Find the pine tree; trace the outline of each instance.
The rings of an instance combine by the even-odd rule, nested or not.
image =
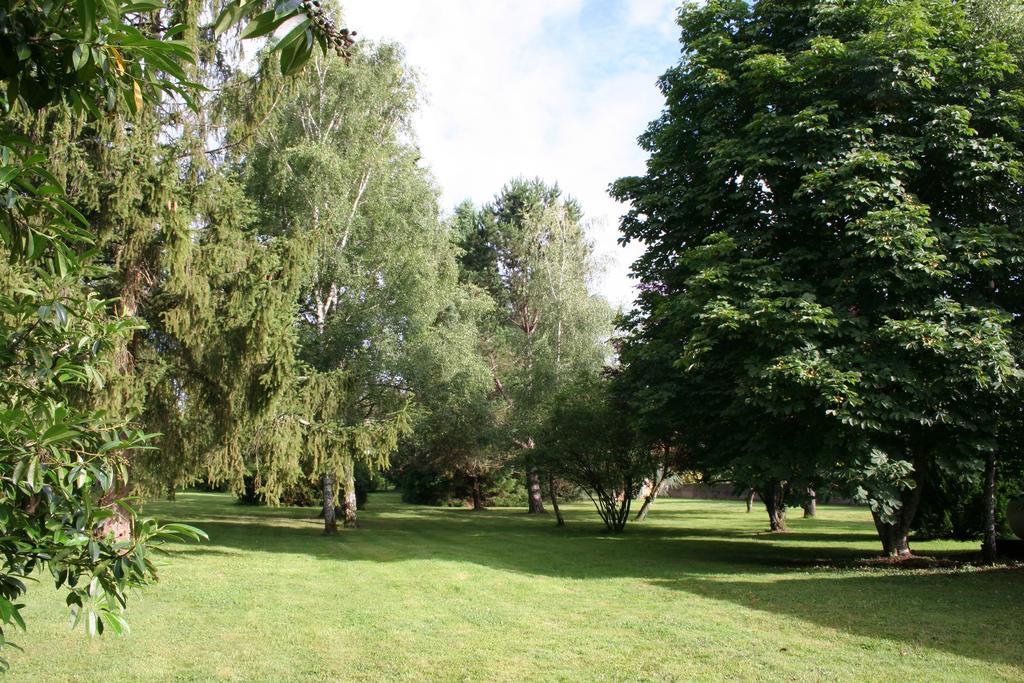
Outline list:
[[[492,202],[475,212],[470,205],[461,206],[456,215],[457,231],[463,235],[462,276],[465,281],[485,289],[497,304],[484,331],[484,355],[490,365],[496,398],[505,405],[502,420],[506,452],[516,453],[527,471],[527,489],[530,513],[544,513],[540,473],[529,455],[561,383],[568,378],[596,374],[608,359],[612,312],[606,301],[587,290],[595,271],[590,248],[583,231],[581,207],[573,200],[562,197],[559,187],[520,179],[508,183]]]

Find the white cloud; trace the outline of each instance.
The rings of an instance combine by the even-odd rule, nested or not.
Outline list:
[[[671,39],[675,39],[678,35],[678,30],[674,20],[677,14],[679,2],[665,2],[661,0],[627,0],[627,19],[633,25],[654,28]]]
[[[520,175],[556,181],[583,204],[598,253],[608,264],[607,275],[597,288],[615,304],[629,304],[633,295],[627,271],[638,250],[623,250],[616,245],[618,218],[625,209],[606,196],[607,185],[618,177],[643,172],[645,156],[634,141],[660,110],[661,100],[654,81],[676,58],[675,0],[629,0],[617,3],[606,0],[390,0],[351,0],[345,4],[346,24],[371,40],[394,40],[405,45],[409,63],[420,72],[426,101],[415,123],[424,157],[441,184],[446,209],[467,197],[479,203],[489,200],[508,179]]]

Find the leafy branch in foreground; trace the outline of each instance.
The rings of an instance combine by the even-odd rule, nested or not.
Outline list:
[[[117,495],[128,478],[127,453],[145,447],[149,436],[112,416],[88,408],[87,394],[101,388],[112,347],[135,326],[134,322],[109,316],[110,303],[87,290],[86,282],[98,272],[69,252],[59,270],[21,260],[0,267],[0,277],[8,294],[0,294],[0,383],[4,388],[0,406],[0,647],[6,642],[8,626],[25,627],[18,598],[26,591],[25,582],[34,571],[48,570],[58,589],[66,590],[74,624],[84,618],[90,633],[103,633],[105,626],[118,633],[126,627],[121,614],[129,588],[145,584],[157,576],[149,555],[161,541],[206,538],[202,531],[183,525],[159,525],[151,519],[138,519],[127,529],[114,523],[120,510],[131,510],[130,503]]]
[[[319,0],[277,0],[271,9],[263,9],[269,4],[263,0],[236,1],[224,7],[213,26],[215,33],[220,35],[247,20],[240,33],[242,39],[272,36],[271,53],[279,53],[281,72],[285,75],[293,75],[302,69],[312,56],[314,46],[318,44],[325,56],[331,50],[347,61],[351,58],[356,32],[338,26]]]
[[[185,26],[163,27],[162,19],[172,15],[161,3],[78,0],[74,3],[6,3],[0,14],[0,115],[0,252],[0,354],[0,649],[6,644],[10,627],[25,628],[20,599],[33,572],[48,571],[58,588],[66,592],[73,625],[84,619],[91,634],[126,629],[122,614],[128,590],[154,580],[157,572],[149,556],[165,541],[206,538],[204,532],[185,525],[163,525],[137,517],[126,497],[129,454],[146,446],[151,436],[134,427],[127,416],[106,413],[94,407],[114,356],[139,323],[115,313],[115,301],[98,296],[95,288],[108,272],[94,263],[94,235],[85,219],[65,198],[63,185],[49,172],[46,155],[29,140],[11,133],[15,116],[41,112],[52,106],[65,106],[88,121],[123,106],[134,114],[147,104],[172,96],[191,103],[182,63],[192,61],[191,51],[175,38]]]

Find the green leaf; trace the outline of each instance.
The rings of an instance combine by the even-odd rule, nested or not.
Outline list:
[[[48,445],[56,442],[69,440],[79,435],[79,432],[68,427],[62,424],[55,424],[48,429],[43,435],[40,440],[40,445]]]
[[[258,37],[271,33],[288,18],[276,17],[274,10],[270,10],[255,16],[246,26],[241,33],[241,38],[245,39]]]
[[[0,171],[0,186],[9,184],[11,180],[18,176],[21,170],[18,166],[4,166]]]
[[[80,70],[88,64],[89,56],[90,52],[88,46],[79,43],[74,49],[72,55],[72,62],[73,66],[76,71]]]
[[[226,6],[217,19],[214,25],[215,35],[220,35],[236,24],[255,9],[260,6],[262,0],[252,0],[246,3],[238,2],[233,2]]]
[[[300,21],[273,46],[272,51],[282,50],[290,45],[303,36],[307,29],[311,24],[311,20],[307,18]]]
[[[83,31],[83,37],[86,42],[91,42],[97,37],[96,24],[96,6],[94,0],[76,0],[76,6],[80,24]]]
[[[83,226],[88,226],[89,224],[86,218],[81,213],[65,200],[56,197],[52,200],[59,205],[63,210],[69,214]]]
[[[25,475],[25,480],[33,491],[38,490],[36,483],[36,478],[38,466],[40,461],[38,456],[32,456],[29,460],[27,469]]]
[[[114,633],[119,635],[130,632],[129,626],[126,620],[115,612],[105,611],[101,613],[101,615],[107,625]]]
[[[159,0],[140,0],[140,1],[133,3],[122,8],[122,13],[155,11],[163,9],[165,5]]]
[[[295,74],[301,69],[310,58],[312,54],[313,42],[312,32],[307,28],[304,32],[304,39],[294,42],[283,49],[280,56],[281,71],[283,75],[288,76]]]
[[[207,533],[201,529],[190,525],[179,523],[171,523],[163,525],[162,530],[181,536],[185,536],[197,540],[209,540]]]

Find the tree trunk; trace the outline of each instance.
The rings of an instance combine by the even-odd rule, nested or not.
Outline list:
[[[542,492],[539,473],[535,470],[531,470],[527,476],[527,484],[529,508],[528,512],[531,514],[544,514],[546,511],[543,504]]]
[[[479,478],[475,474],[472,478],[472,495],[473,511],[482,511],[485,509]]]
[[[337,532],[336,511],[334,496],[334,476],[325,473],[322,477],[323,509],[322,514],[324,521],[324,533],[329,535]]]
[[[900,516],[896,523],[882,522],[875,512],[873,517],[883,547],[883,551],[886,556],[894,558],[910,557],[911,553],[909,546],[909,524],[905,525],[903,520],[904,516],[901,511]]]
[[[558,504],[555,480],[553,476],[548,473],[549,495],[556,518],[556,525],[561,527],[565,525],[565,521]]]
[[[785,512],[783,508],[774,501],[770,503],[766,502],[770,525],[770,531],[775,532],[782,532],[786,531],[785,518]]]
[[[814,489],[808,488],[807,493],[809,497],[808,501],[804,503],[803,507],[804,513],[804,518],[814,518],[816,515],[816,493]]]
[[[111,488],[100,498],[100,505],[105,506],[112,505],[112,516],[101,523],[99,532],[105,536],[113,536],[116,541],[127,541],[131,539],[134,531],[134,514],[116,502],[127,498],[131,495],[133,487],[127,480],[112,482]],[[145,295],[148,270],[147,265],[141,258],[127,259],[121,273],[122,278],[120,296],[118,300],[121,315],[127,318],[136,318],[139,300]],[[122,376],[123,380],[136,376],[136,359],[143,332],[136,329],[123,344],[119,344],[113,354],[113,365],[116,373]],[[125,381],[107,386],[120,386],[116,395],[109,397],[123,406],[130,398],[124,393],[131,388],[130,382]],[[127,458],[127,466],[130,472],[132,465],[131,458]]]
[[[650,508],[655,496],[653,492],[646,495],[642,505],[635,517],[635,521],[640,522],[644,521]]]
[[[100,505],[105,506],[112,505],[113,515],[100,524],[100,531],[104,536],[113,535],[115,541],[126,541],[132,539],[133,527],[133,518],[127,509],[115,502],[126,498],[130,493],[129,486],[123,482],[117,482],[111,490],[100,499]]]
[[[788,491],[788,484],[777,482],[771,482],[760,495],[763,499],[769,518],[771,532],[781,532],[786,531],[785,519],[786,507],[786,495]]]
[[[893,521],[884,521],[873,511],[873,517],[882,545],[884,554],[891,558],[901,558],[911,556],[909,545],[909,534],[920,500],[924,477],[924,471],[927,461],[926,454],[923,450],[915,453],[914,462],[914,488],[903,492],[901,496],[901,507]]]
[[[346,528],[358,528],[357,507],[357,497],[354,479],[354,468],[350,466],[346,471],[344,483],[343,518],[343,526]]]
[[[747,491],[746,498],[746,512],[751,514],[752,510],[753,504],[756,493],[755,489],[752,488]]]
[[[996,500],[996,467],[995,454],[991,451],[986,458],[984,492],[984,532],[982,549],[983,559],[986,564],[994,564],[998,558],[998,551],[996,535],[995,510]]]
[[[638,522],[644,521],[648,513],[650,508],[657,496],[668,475],[668,470],[667,465],[661,468],[656,473],[654,479],[650,480],[650,489],[645,497],[641,507],[635,516],[634,520]],[[665,448],[667,455],[668,447]]]
[[[616,497],[617,509],[614,509],[614,523],[613,532],[618,533],[623,531],[628,520],[630,508],[632,500],[631,496],[626,496],[623,491],[623,495]]]

